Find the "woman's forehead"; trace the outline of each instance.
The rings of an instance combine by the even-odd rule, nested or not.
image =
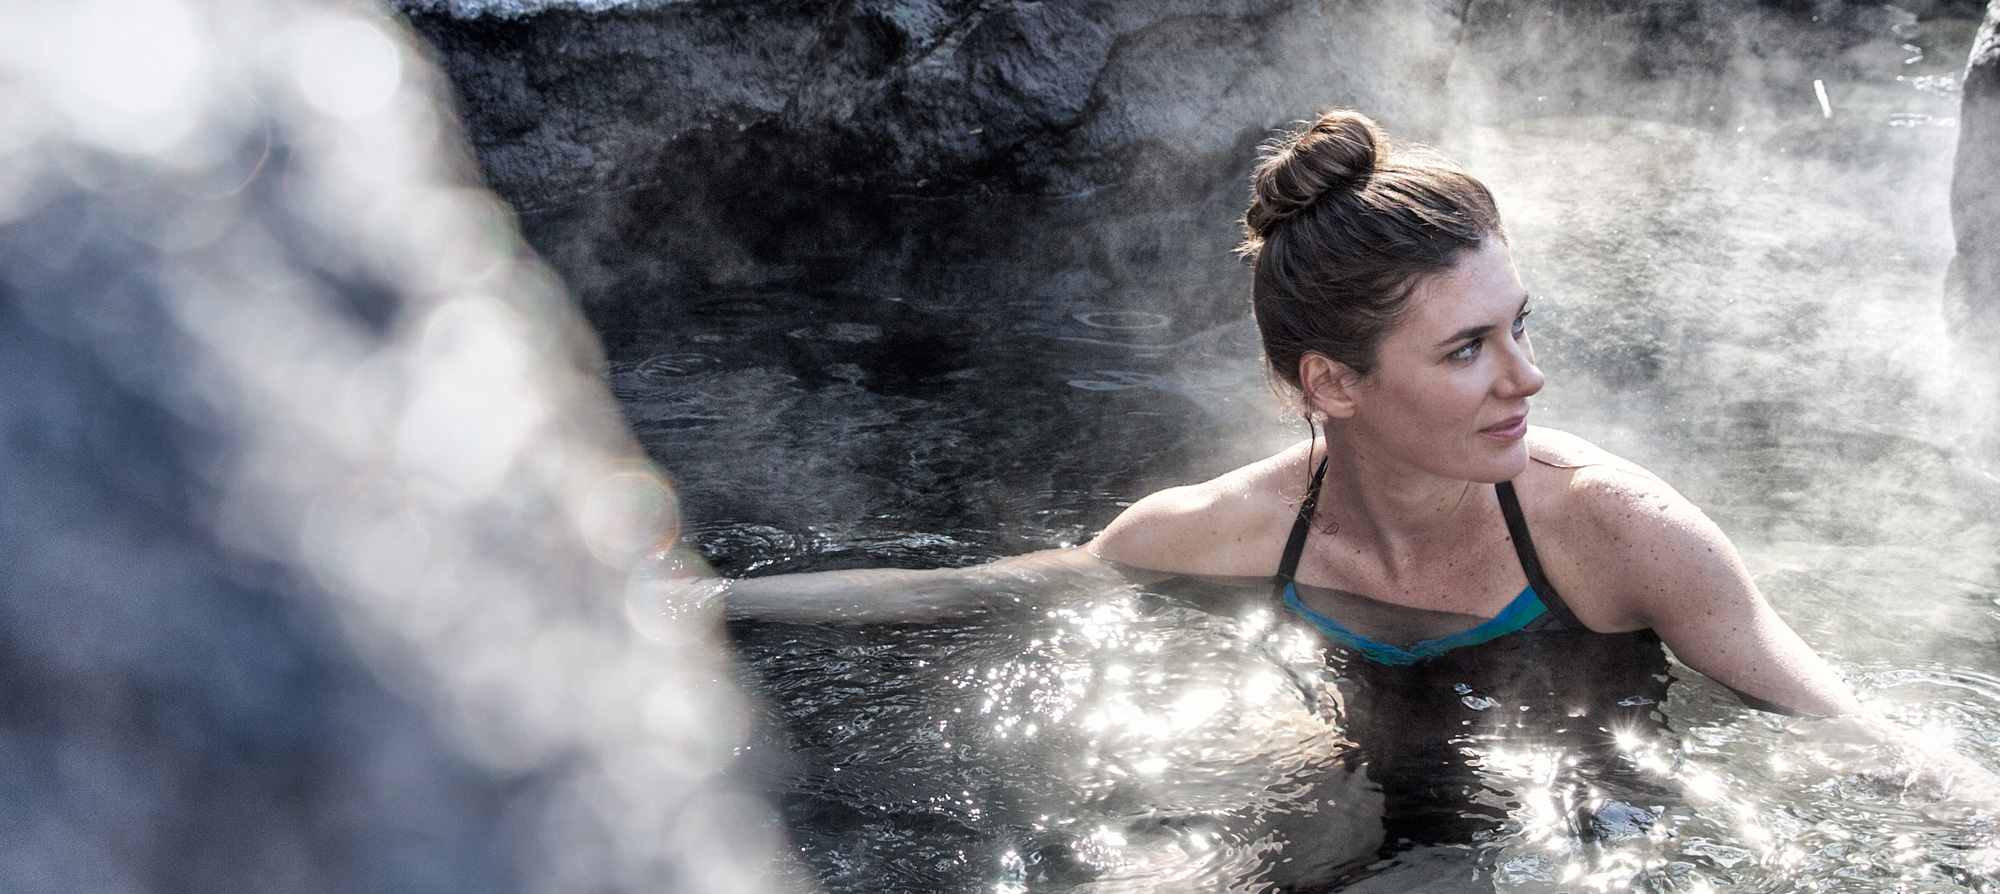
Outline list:
[[[1492,323],[1495,319],[1510,320],[1527,297],[1504,243],[1489,238],[1478,250],[1466,252],[1451,270],[1421,279],[1412,295],[1410,310],[1401,329],[1456,331],[1463,326]]]

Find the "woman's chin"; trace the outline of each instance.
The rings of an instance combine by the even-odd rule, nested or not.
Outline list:
[[[1529,457],[1525,440],[1517,440],[1503,450],[1492,454],[1470,478],[1477,482],[1493,484],[1514,479],[1525,471]]]

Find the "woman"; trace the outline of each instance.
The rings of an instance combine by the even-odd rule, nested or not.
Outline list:
[[[1324,425],[1324,443],[1306,443],[1202,485],[1157,493],[1132,506],[1089,546],[1102,559],[1165,572],[1211,576],[1279,576],[1282,602],[1343,645],[1382,663],[1407,663],[1527,629],[1564,628],[1614,636],[1651,630],[1690,666],[1755,699],[1817,716],[1855,711],[1855,697],[1761,599],[1728,541],[1703,514],[1653,475],[1573,436],[1528,426],[1529,399],[1543,384],[1525,327],[1529,309],[1491,196],[1478,181],[1421,148],[1393,151],[1374,122],[1354,112],[1332,112],[1275,148],[1257,168],[1244,252],[1255,263],[1253,302],[1270,367]],[[1409,648],[1377,641],[1341,618],[1399,634]]]
[[[1363,114],[1335,110],[1271,145],[1256,170],[1243,253],[1254,263],[1253,304],[1270,371],[1301,401],[1315,437],[1208,482],[1161,491],[1136,502],[1085,548],[1046,552],[962,570],[846,572],[733,582],[725,592],[732,615],[795,620],[890,620],[950,613],[1123,578],[1269,581],[1267,597],[1321,632],[1358,685],[1347,706],[1371,776],[1388,789],[1392,832],[1408,835],[1440,820],[1396,793],[1470,786],[1454,743],[1460,727],[1548,717],[1547,729],[1602,744],[1615,731],[1648,722],[1667,685],[1662,642],[1680,660],[1763,708],[1819,717],[1849,716],[1875,741],[1904,737],[1864,714],[1851,689],[1768,607],[1726,537],[1701,512],[1653,474],[1569,434],[1528,426],[1529,400],[1543,385],[1525,326],[1529,310],[1491,194],[1475,179],[1424,147],[1396,146]],[[1959,792],[1990,801],[1993,778],[1961,758],[1911,745],[1925,767],[1956,772]]]

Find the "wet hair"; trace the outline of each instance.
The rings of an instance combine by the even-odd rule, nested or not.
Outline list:
[[[1449,271],[1466,251],[1476,250],[1488,236],[1505,240],[1494,199],[1484,185],[1441,155],[1421,145],[1392,143],[1384,130],[1367,116],[1351,110],[1332,110],[1266,143],[1253,175],[1253,197],[1244,217],[1246,239],[1237,251],[1253,265],[1253,308],[1268,363],[1278,380],[1302,391],[1298,365],[1303,354],[1316,351],[1365,377],[1372,371],[1380,342],[1399,321],[1422,277]]]

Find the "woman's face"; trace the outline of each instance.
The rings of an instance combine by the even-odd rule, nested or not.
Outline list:
[[[1452,270],[1419,281],[1404,319],[1383,339],[1372,374],[1354,383],[1347,428],[1381,455],[1445,477],[1486,482],[1508,481],[1525,469],[1528,399],[1544,385],[1525,328],[1527,296],[1503,241],[1488,237],[1477,250],[1465,253]]]

